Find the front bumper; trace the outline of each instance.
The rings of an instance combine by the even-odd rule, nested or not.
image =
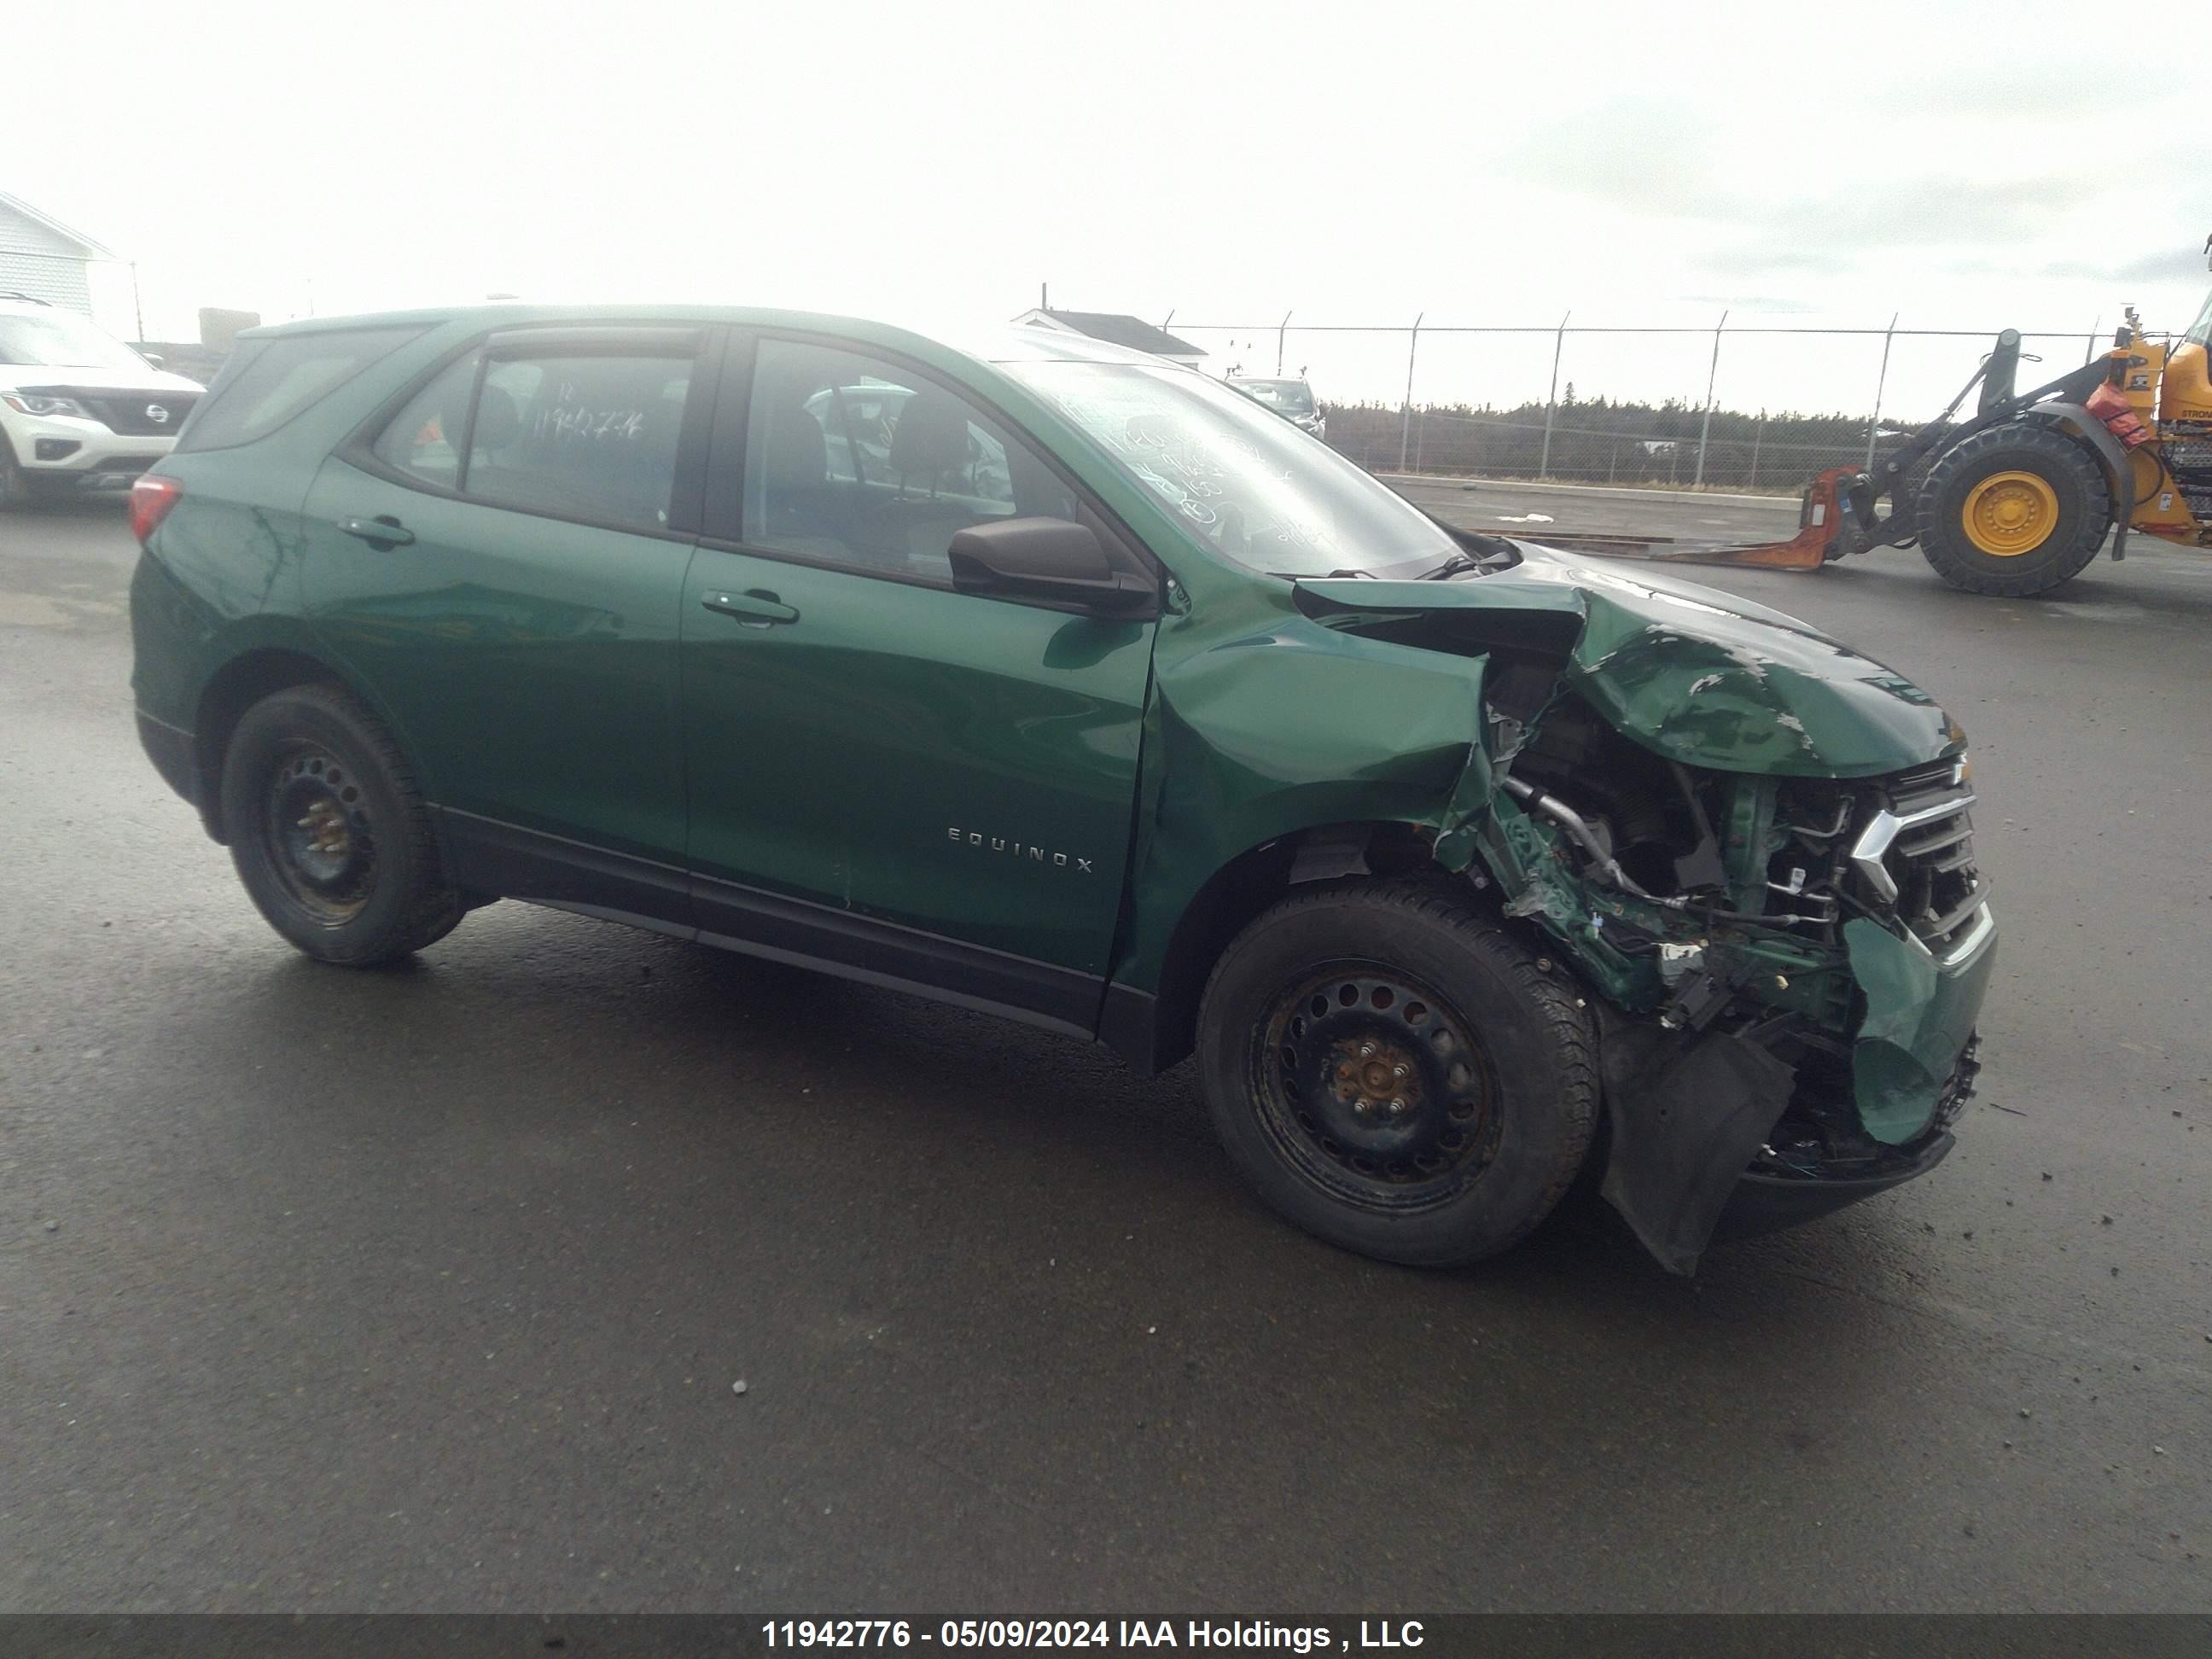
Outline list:
[[[1939,958],[1916,939],[1857,921],[1845,927],[1850,967],[1865,1008],[1845,1072],[1802,1072],[1741,1035],[1667,1036],[1652,1024],[1607,1014],[1601,1048],[1613,1138],[1602,1191],[1654,1256],[1672,1272],[1689,1275],[1714,1240],[1747,1237],[1811,1221],[1928,1173],[1951,1152],[1951,1128],[1970,1097],[1978,1069],[1974,1024],[1995,962],[1995,927],[1985,909],[1956,946]]]
[[[1803,1224],[1919,1177],[1939,1164],[1956,1144],[1949,1132],[1937,1132],[1909,1162],[1873,1176],[1846,1178],[1795,1178],[1747,1173],[1740,1178],[1714,1226],[1711,1243],[1747,1238]]]
[[[55,492],[122,489],[170,453],[175,444],[175,435],[135,435],[118,434],[99,422],[71,417],[25,416],[10,411],[5,432],[23,477],[33,486]]]

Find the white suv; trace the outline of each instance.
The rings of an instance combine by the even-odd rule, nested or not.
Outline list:
[[[0,295],[0,510],[18,506],[37,495],[123,488],[171,450],[185,419],[204,389],[196,382],[161,370],[80,315],[20,295]]]

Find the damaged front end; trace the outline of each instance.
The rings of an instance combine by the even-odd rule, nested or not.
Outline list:
[[[1639,585],[1562,584],[1543,569],[1442,585],[1455,599],[1414,608],[1407,584],[1332,583],[1301,606],[1329,624],[1483,657],[1485,726],[1436,825],[1435,860],[1498,894],[1502,908],[1549,934],[1596,995],[1611,1133],[1602,1191],[1668,1269],[1690,1273],[1710,1241],[1802,1222],[1923,1173],[1945,1155],[1975,1074],[1973,1024],[1994,963],[1994,929],[1973,857],[1963,734],[1909,683],[1808,630]]]

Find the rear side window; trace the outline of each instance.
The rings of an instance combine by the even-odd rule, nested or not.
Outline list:
[[[342,330],[273,337],[253,343],[254,353],[233,372],[223,372],[194,410],[176,446],[179,452],[235,447],[266,436],[394,349],[423,332],[422,326]]]
[[[664,530],[669,522],[678,449],[694,367],[691,356],[550,348],[539,353],[470,353],[433,376],[383,428],[371,447],[384,465],[443,490],[495,505],[624,528]]]
[[[481,357],[472,351],[438,374],[401,408],[376,440],[373,452],[387,465],[445,489],[459,489],[459,456]]]

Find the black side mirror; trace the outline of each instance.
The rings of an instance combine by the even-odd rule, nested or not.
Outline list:
[[[1108,614],[1127,615],[1153,605],[1158,596],[1150,584],[1113,566],[1095,532],[1086,526],[1054,518],[1027,517],[981,524],[956,532],[947,550],[954,586],[959,592],[1067,602]]]

